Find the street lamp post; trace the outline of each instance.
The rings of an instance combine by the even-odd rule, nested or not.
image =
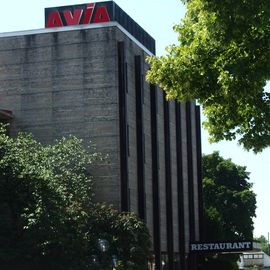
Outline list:
[[[118,260],[117,255],[112,255],[112,261],[113,269],[115,269],[117,265]]]
[[[107,252],[109,247],[109,242],[105,239],[98,239],[98,243],[99,249],[102,253]]]
[[[106,265],[110,265],[110,269],[115,269],[118,260],[116,255],[112,255],[111,259],[110,257],[109,259],[108,254],[106,254],[109,248],[109,244],[108,240],[104,239],[98,239],[98,248],[100,252],[100,254],[99,256],[95,255],[91,255],[91,265],[90,269],[93,270],[104,270],[104,267],[106,267]]]

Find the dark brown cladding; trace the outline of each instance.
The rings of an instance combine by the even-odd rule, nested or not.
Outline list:
[[[200,107],[198,106],[197,105],[195,109],[196,119],[196,135],[197,141],[196,139],[197,161],[197,166],[198,174],[197,172],[198,180],[198,198],[199,202],[201,202],[198,207],[199,207],[199,220],[202,221],[204,217],[203,216],[203,190],[202,177],[203,179],[202,172],[202,147],[200,137],[201,139],[201,122]],[[200,222],[199,226],[200,234],[200,239],[203,240],[204,240],[204,231],[203,222]]]
[[[127,120],[126,87],[126,83],[125,54],[125,46],[124,42],[118,42],[118,80],[119,86],[118,90],[119,106],[119,125],[120,147],[120,157],[121,191],[121,211],[129,211],[129,203],[128,174],[128,147],[127,140],[128,142],[127,131]]]
[[[160,207],[159,202],[160,198],[159,193],[159,167],[158,163],[159,161],[158,156],[158,152],[157,119],[157,87],[151,84],[150,89],[150,95],[151,117],[151,135],[152,157],[152,177],[153,213],[153,241],[155,261],[155,270],[161,270],[161,255],[160,222]]]
[[[146,210],[145,199],[145,183],[144,162],[145,158],[144,157],[144,138],[143,115],[143,92],[142,85],[143,87],[142,80],[142,58],[140,55],[136,55],[134,59],[135,63],[135,83],[136,115],[136,134],[137,156],[137,172],[138,194],[138,214],[141,219],[145,220],[146,215],[145,210]]]
[[[180,261],[179,263],[180,269],[184,269],[185,265],[185,244],[184,246],[185,240],[185,217],[184,213],[185,209],[184,204],[184,199],[183,176],[183,161],[182,138],[181,117],[181,104],[177,102],[175,102],[175,115],[176,139],[177,137],[176,143],[176,147],[177,169],[177,175],[178,209],[178,213],[179,235],[179,247]]]
[[[187,101],[186,105],[186,109],[187,135],[187,149],[188,169],[188,181],[189,201],[189,211],[190,235],[190,239],[191,241],[195,241],[195,223],[194,218],[195,214],[194,209],[194,183],[193,166],[194,166],[193,162],[193,158],[194,152],[193,154],[192,132],[192,128],[191,107],[191,103]]]
[[[168,263],[168,265],[169,269],[173,269],[174,261],[173,228],[173,222],[172,199],[172,183],[171,160],[171,150],[170,127],[170,123],[169,104],[165,97],[165,93],[164,95],[163,101],[164,113],[164,136],[165,168],[165,172],[166,194],[166,206],[167,240]]]

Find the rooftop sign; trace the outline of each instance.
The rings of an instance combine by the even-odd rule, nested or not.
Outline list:
[[[204,253],[215,252],[213,253],[226,252],[245,251],[252,250],[253,248],[253,242],[251,241],[236,241],[234,242],[199,242],[191,243],[190,246],[190,252],[197,253]]]
[[[90,3],[71,6],[54,7],[45,9],[45,28],[60,27],[76,25],[83,25],[99,23],[104,23],[112,21],[116,21],[117,22],[134,37],[151,52],[154,54],[155,52],[155,42],[153,38],[128,15],[113,1],[108,1],[104,2]]]
[[[66,26],[83,24],[98,23],[106,22],[110,21],[110,16],[108,12],[107,6],[104,4],[88,3],[90,4],[86,4],[74,6],[69,6],[53,8],[45,9],[45,28],[52,27],[61,27]]]

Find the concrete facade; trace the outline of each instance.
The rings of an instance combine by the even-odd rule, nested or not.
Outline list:
[[[46,144],[57,138],[71,134],[95,144],[98,152],[108,155],[107,161],[92,168],[96,184],[95,189],[97,200],[113,204],[116,209],[134,211],[146,222],[153,238],[153,250],[156,260],[156,269],[161,269],[161,260],[167,261],[171,269],[197,269],[189,255],[189,242],[200,240],[201,199],[200,150],[200,123],[198,107],[193,103],[178,104],[174,101],[166,102],[163,91],[158,88],[150,85],[144,80],[148,67],[144,60],[149,52],[117,24],[105,24],[101,27],[89,26],[68,28],[64,31],[56,30],[4,35],[0,36],[0,108],[12,111],[13,118],[10,122],[10,134],[14,135],[21,130],[32,132],[39,141]]]

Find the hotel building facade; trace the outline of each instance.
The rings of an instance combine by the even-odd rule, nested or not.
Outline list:
[[[149,67],[145,60],[146,56],[155,54],[155,41],[114,2],[109,1],[91,4],[45,9],[45,29],[0,34],[0,120],[9,123],[11,136],[22,130],[32,132],[37,139],[43,143],[50,143],[55,139],[71,134],[95,144],[97,151],[109,156],[107,161],[92,168],[95,179],[95,191],[97,200],[111,204],[120,211],[133,211],[146,222],[152,237],[155,269],[162,269],[165,262],[170,269],[197,269],[195,256],[190,254],[190,243],[201,240],[202,230],[202,196],[200,114],[199,108],[194,102],[180,103],[166,100],[164,93],[159,87],[149,84],[144,80]]]

